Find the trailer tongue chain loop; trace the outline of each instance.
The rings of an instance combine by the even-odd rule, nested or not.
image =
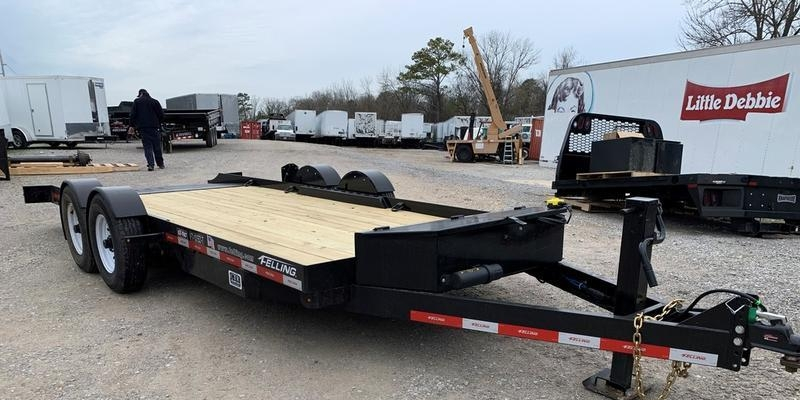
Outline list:
[[[683,299],[675,299],[666,304],[660,313],[654,317],[646,316],[641,312],[637,314],[634,320],[633,348],[635,388],[639,399],[646,400],[646,396],[643,389],[641,364],[642,351],[641,347],[642,339],[641,329],[645,320],[656,321],[660,321],[668,314],[681,306],[684,301]],[[687,378],[691,364],[685,362],[673,361],[671,370],[666,379],[666,382],[657,400],[663,400],[667,398],[671,388],[677,377]]]

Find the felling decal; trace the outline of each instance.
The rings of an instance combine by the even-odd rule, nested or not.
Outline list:
[[[683,100],[683,105],[680,119],[702,121],[723,119],[744,121],[749,113],[780,113],[784,111],[787,90],[790,74],[787,74],[762,82],[736,87],[711,87],[699,85],[687,80]]]

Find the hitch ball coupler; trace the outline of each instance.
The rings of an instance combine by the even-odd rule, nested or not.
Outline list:
[[[800,358],[792,356],[785,356],[780,359],[780,364],[784,366],[786,370],[791,373],[796,373],[800,365]]]

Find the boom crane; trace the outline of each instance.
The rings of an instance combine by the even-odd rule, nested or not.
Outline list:
[[[446,142],[451,161],[466,162],[471,162],[478,158],[495,157],[504,162],[516,160],[518,164],[522,164],[522,141],[516,136],[522,129],[521,124],[506,130],[505,121],[502,115],[476,40],[471,26],[464,30],[464,35],[468,40],[472,48],[478,77],[486,98],[492,121],[487,128],[486,138],[473,138],[469,140],[451,140]],[[506,160],[510,156],[513,160]]]

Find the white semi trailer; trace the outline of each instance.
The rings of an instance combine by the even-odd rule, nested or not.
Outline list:
[[[422,141],[425,137],[424,128],[424,116],[420,113],[405,113],[401,115],[400,138],[401,145],[405,147],[419,147]]]
[[[295,131],[295,140],[300,141],[308,141],[311,139],[318,137],[317,122],[316,123],[317,116],[315,110],[294,110],[288,115],[287,119],[291,121]]]
[[[110,140],[111,138],[105,91],[104,80],[100,78],[67,76],[32,76],[30,77],[0,77],[0,96],[5,104],[5,112],[12,136],[12,142],[15,147],[23,148],[32,143],[47,143],[54,147],[64,144],[71,148],[84,141]]]
[[[326,110],[317,115],[316,120],[316,126],[319,137],[319,141],[329,143],[335,143],[340,142],[346,139],[348,123],[348,112],[337,110]]]
[[[373,112],[356,112],[354,115],[354,134],[352,138],[355,140],[357,145],[370,146],[374,146],[378,140],[377,113]]]
[[[664,139],[683,143],[682,173],[729,173],[792,177],[800,177],[800,132],[797,128],[795,114],[800,118],[800,99],[792,95],[800,92],[800,36],[670,54],[550,71],[540,164],[556,168],[570,119],[580,112],[629,116],[657,121],[662,128]]]

